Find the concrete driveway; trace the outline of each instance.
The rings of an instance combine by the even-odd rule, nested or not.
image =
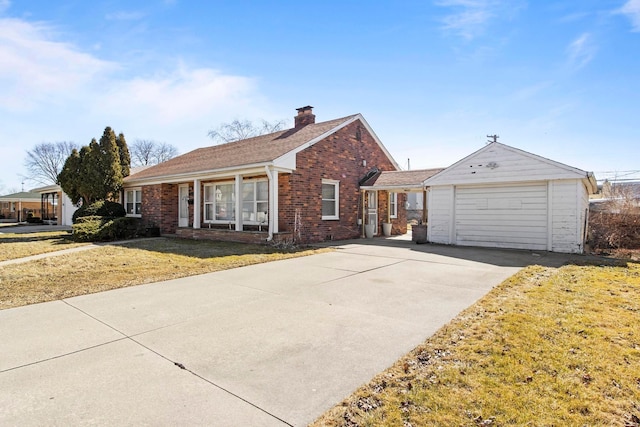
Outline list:
[[[186,425],[265,426],[306,425],[421,342],[503,280],[530,263],[560,264],[567,259],[552,254],[418,245],[408,242],[377,239],[342,243],[335,252],[253,266],[0,311],[0,425]]]

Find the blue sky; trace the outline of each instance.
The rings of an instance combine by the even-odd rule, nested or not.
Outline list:
[[[127,140],[150,139],[173,144],[183,153],[212,143],[206,133],[219,124],[235,119],[268,120],[285,119],[292,125],[297,106],[313,105],[318,122],[361,112],[400,165],[414,169],[447,166],[485,145],[487,134],[500,134],[499,141],[597,174],[640,170],[640,0],[523,1],[477,0],[397,1],[188,1],[182,0],[130,1],[0,0],[0,193],[21,189],[25,151],[42,142],[71,141],[83,145],[100,136],[107,125],[125,134]],[[38,186],[27,181],[24,188]]]

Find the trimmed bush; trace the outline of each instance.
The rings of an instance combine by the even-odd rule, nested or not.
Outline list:
[[[141,220],[137,218],[125,217],[112,218],[95,216],[79,217],[78,221],[72,226],[73,230],[72,236],[74,240],[82,242],[91,242],[121,240],[142,236],[144,235],[144,229]]]
[[[89,242],[100,241],[98,237],[103,223],[102,218],[98,219],[88,219],[78,223],[74,223],[72,227],[72,236],[73,240],[80,242]]]
[[[126,212],[123,206],[116,202],[101,200],[88,205],[84,205],[75,211],[72,218],[74,224],[76,223],[78,218],[90,216],[95,216],[113,218],[124,217],[126,216]]]
[[[30,216],[26,218],[26,222],[31,224],[35,224],[42,223],[42,221],[40,217]]]

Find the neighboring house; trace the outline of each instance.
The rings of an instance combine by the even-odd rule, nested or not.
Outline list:
[[[589,203],[589,195],[597,191],[596,181],[592,173],[559,163],[497,142],[493,142],[428,179],[423,183],[428,188],[429,210],[428,215],[427,238],[430,242],[461,245],[542,250],[570,253],[580,253],[584,250]]]
[[[377,235],[381,232],[377,227],[384,221],[392,221],[395,233],[406,233],[405,194],[398,194],[386,189],[362,188],[360,182],[379,171],[395,171],[400,168],[363,117],[359,114],[315,124],[311,106],[299,108],[292,129],[220,145],[197,149],[125,178],[122,200],[128,215],[141,218],[146,224],[160,227],[162,233],[183,237],[250,242],[277,240],[309,242],[360,237],[364,235],[365,224],[372,223]]]
[[[36,217],[42,217],[42,212],[52,207],[51,205],[44,206],[41,202],[40,195],[36,192],[20,192],[2,196],[0,198],[0,219],[9,220],[20,222],[26,221],[29,215]]]
[[[590,199],[590,212],[599,212],[620,213],[624,211],[628,212],[637,211],[640,206],[640,182],[633,181],[625,182],[610,182],[606,179],[600,187],[600,192]]]
[[[49,223],[68,226],[72,225],[72,220],[73,214],[78,208],[62,190],[59,185],[51,185],[33,189],[32,192],[37,193],[41,201],[42,211],[41,219]]]

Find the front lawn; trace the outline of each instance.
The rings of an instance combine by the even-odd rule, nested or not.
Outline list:
[[[5,266],[0,269],[0,309],[54,300],[112,289],[200,274],[270,261],[308,255],[330,249],[277,249],[271,246],[186,240],[167,238],[137,240],[118,245],[107,245],[87,251],[53,257],[25,263]]]
[[[70,232],[64,231],[53,231],[29,233],[11,233],[9,228],[5,228],[6,232],[0,233],[0,261],[15,259],[81,246],[87,245],[87,243],[79,243],[75,242],[70,239]]]
[[[640,264],[630,263],[620,266],[565,266],[560,269],[530,266],[504,282],[410,353],[402,358],[316,421],[315,426],[551,426],[594,426],[599,425],[640,426]]]

